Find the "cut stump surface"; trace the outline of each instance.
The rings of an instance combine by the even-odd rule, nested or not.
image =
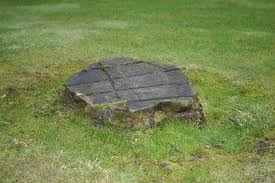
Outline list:
[[[113,104],[120,101],[125,101],[125,109],[129,112],[133,112],[144,111],[154,109],[159,106],[169,105],[178,106],[173,109],[177,112],[185,109],[193,105],[196,100],[196,94],[189,84],[184,73],[180,69],[173,65],[164,65],[154,62],[139,61],[134,59],[126,58],[116,58],[108,60],[104,60],[91,65],[85,69],[71,76],[66,83],[67,90],[75,97],[82,100],[91,106],[95,106],[103,104]]]

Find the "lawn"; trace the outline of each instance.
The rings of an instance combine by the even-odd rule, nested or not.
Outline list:
[[[0,0],[0,182],[224,182],[273,182],[275,178],[275,54],[275,0],[149,0],[93,0]],[[200,128],[194,123],[178,119],[167,118],[159,125],[153,128],[124,129],[119,127],[101,126],[97,127],[93,126],[91,120],[82,108],[70,107],[63,102],[59,94],[64,90],[64,84],[70,75],[98,60],[116,57],[129,57],[142,60],[153,60],[163,63],[175,64],[187,74],[190,82],[198,93],[207,119],[205,126]]]

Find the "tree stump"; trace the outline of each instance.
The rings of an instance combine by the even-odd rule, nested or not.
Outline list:
[[[113,58],[115,59],[105,60],[92,64],[85,69],[71,76],[66,83],[67,90],[74,99],[83,101],[87,105],[91,107],[103,106],[111,106],[115,110],[122,110],[129,114],[139,112],[146,112],[151,113],[160,110],[177,115],[182,115],[185,119],[190,119],[194,118],[195,120],[204,121],[204,119],[200,104],[199,104],[197,95],[188,82],[186,76],[180,69],[173,65],[162,65],[156,62],[151,62],[141,61],[129,58]]]

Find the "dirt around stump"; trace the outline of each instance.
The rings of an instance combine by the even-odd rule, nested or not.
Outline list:
[[[108,111],[110,108],[114,111],[123,111],[128,114],[131,114],[139,112],[153,113],[159,110],[167,112],[169,114],[173,113],[174,115],[183,117],[187,119],[195,120],[203,122],[204,118],[201,107],[198,101],[196,94],[189,84],[185,75],[180,69],[173,65],[162,65],[158,63],[141,61],[129,58],[113,58],[115,59],[105,60],[92,64],[85,69],[71,76],[66,83],[66,88],[70,96],[75,100],[81,101],[93,108],[101,106],[108,106]]]

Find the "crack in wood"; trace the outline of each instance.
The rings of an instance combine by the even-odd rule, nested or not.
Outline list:
[[[162,97],[154,98],[146,99],[134,100],[130,100],[127,102],[131,103],[138,102],[142,102],[155,100],[159,100],[174,99],[184,97],[192,97],[192,95],[188,96],[189,95],[183,95],[185,96],[180,96],[166,97]],[[164,100],[163,102],[165,102]]]
[[[104,69],[101,70],[106,73],[107,77],[108,77],[110,82],[111,82],[112,87],[114,91],[115,96],[120,100],[121,100],[121,99],[117,93],[116,91],[114,82],[110,76],[110,74]],[[101,65],[103,64],[99,62],[100,66]]]
[[[95,94],[105,94],[115,92],[124,91],[128,91],[128,90],[132,91],[136,93],[136,92],[132,90],[139,89],[150,88],[162,86],[170,86],[174,85],[179,86],[183,86],[187,83],[185,82],[183,83],[177,82],[173,83],[171,83],[161,84],[148,86],[138,87],[134,87],[123,89],[117,89],[112,91],[98,92],[93,92],[90,94],[85,94],[88,96]]]
[[[139,76],[154,75],[156,74],[165,72],[165,73],[169,72],[178,71],[181,69],[176,68],[174,69],[162,71],[159,71],[147,73],[133,75],[120,77],[116,77],[112,78],[113,80],[125,78],[125,77],[130,78]],[[73,86],[83,85],[93,83],[103,82],[106,81],[110,81],[109,77],[111,78],[109,74],[108,79],[106,79],[95,81],[84,82],[75,84],[67,84],[68,87]],[[105,73],[108,72],[102,69],[99,69],[105,72]]]

